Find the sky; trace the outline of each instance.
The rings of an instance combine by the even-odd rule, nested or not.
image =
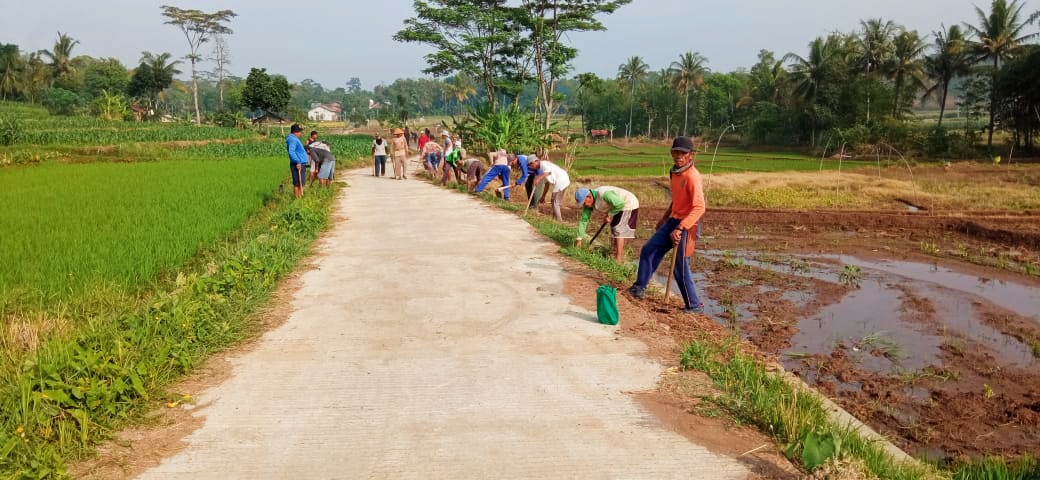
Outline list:
[[[80,41],[73,54],[118,58],[129,67],[136,65],[142,51],[169,52],[179,58],[187,53],[187,41],[176,27],[163,24],[160,6],[166,4],[208,12],[229,8],[239,14],[230,24],[234,32],[229,38],[232,74],[244,77],[251,67],[265,67],[269,73],[281,73],[294,83],[310,78],[329,89],[344,86],[350,77],[359,77],[365,90],[400,78],[423,77],[424,55],[431,51],[426,45],[397,43],[391,38],[414,13],[412,0],[312,0],[302,3],[267,0],[0,0],[0,43],[16,43],[24,52],[51,48],[59,30]],[[569,38],[581,53],[574,63],[574,73],[592,72],[602,77],[616,77],[618,66],[632,56],[640,55],[653,70],[665,69],[685,51],[699,52],[707,58],[711,71],[726,72],[755,64],[760,49],[773,50],[779,58],[790,51],[803,56],[811,39],[835,31],[855,31],[862,19],[882,17],[927,34],[945,25],[976,21],[972,0],[735,0],[723,1],[687,0],[635,0],[615,13],[602,19],[607,31],[576,34]],[[1025,0],[1027,13],[1040,9],[1040,0]],[[975,0],[982,8],[989,8],[986,0]]]

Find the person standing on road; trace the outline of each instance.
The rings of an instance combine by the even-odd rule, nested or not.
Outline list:
[[[475,190],[476,194],[484,191],[489,183],[498,176],[502,182],[502,186],[506,187],[510,186],[510,173],[509,162],[506,150],[500,150],[491,154],[492,166],[490,170],[484,175]],[[510,200],[510,189],[507,188],[502,191],[504,200]]]
[[[430,141],[430,133],[428,128],[425,128],[417,140],[417,146],[419,151],[423,151],[425,144]]]
[[[694,148],[693,141],[687,137],[676,137],[673,142],[671,152],[673,166],[670,172],[670,182],[672,201],[662,219],[658,222],[656,231],[649,241],[641,249],[636,282],[628,290],[636,298],[645,297],[645,290],[652,276],[669,250],[677,248],[675,255],[682,255],[675,262],[674,274],[687,313],[703,313],[703,305],[698,298],[689,265],[690,259],[694,252],[697,226],[706,210],[706,206],[701,176],[693,164]]]
[[[286,138],[286,146],[289,159],[293,185],[294,194],[296,198],[302,197],[304,187],[306,183],[308,160],[308,155],[300,139],[303,129],[299,124],[293,124],[290,129],[290,133]]]
[[[637,197],[629,191],[617,187],[607,186],[602,186],[594,189],[582,188],[576,192],[575,197],[581,212],[577,233],[576,246],[580,247],[586,235],[586,231],[594,212],[603,212],[603,224],[610,222],[612,236],[614,240],[614,259],[619,263],[623,262],[625,239],[633,239],[637,228],[639,204]]]
[[[536,187],[543,180],[552,185],[552,202],[554,217],[556,220],[562,222],[562,216],[561,205],[564,192],[570,185],[570,181],[568,173],[560,167],[547,160],[541,160],[537,157],[533,155],[529,157],[528,164],[528,169],[540,170],[541,173],[534,179],[533,183]],[[542,192],[541,197],[536,203],[543,202],[549,189],[545,188]]]
[[[388,143],[382,138],[381,134],[377,133],[373,142],[372,148],[372,152],[374,159],[374,176],[385,176],[385,171],[388,147]]]
[[[406,164],[406,160],[409,150],[407,139],[404,136],[404,130],[397,127],[394,131],[394,137],[392,141],[392,150],[393,166],[396,179],[407,179]]]

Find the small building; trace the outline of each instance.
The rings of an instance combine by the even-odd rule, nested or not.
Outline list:
[[[312,104],[311,108],[308,112],[308,119],[312,121],[324,121],[326,122],[337,121],[341,119],[342,111],[342,106],[337,102],[330,104]]]

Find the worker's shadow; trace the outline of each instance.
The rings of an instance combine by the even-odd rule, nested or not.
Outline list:
[[[598,318],[595,314],[592,314],[584,312],[568,311],[564,313],[569,316],[594,323],[599,323]]]

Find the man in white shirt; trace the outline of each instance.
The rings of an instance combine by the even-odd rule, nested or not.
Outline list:
[[[561,203],[563,198],[564,192],[570,185],[570,181],[568,173],[560,167],[547,160],[540,160],[537,156],[531,155],[528,159],[529,170],[540,170],[542,173],[533,181],[537,191],[537,185],[544,180],[550,185],[553,193],[552,197],[552,201],[554,217],[557,221],[562,221]],[[549,188],[545,188],[538,203],[544,201]]]

